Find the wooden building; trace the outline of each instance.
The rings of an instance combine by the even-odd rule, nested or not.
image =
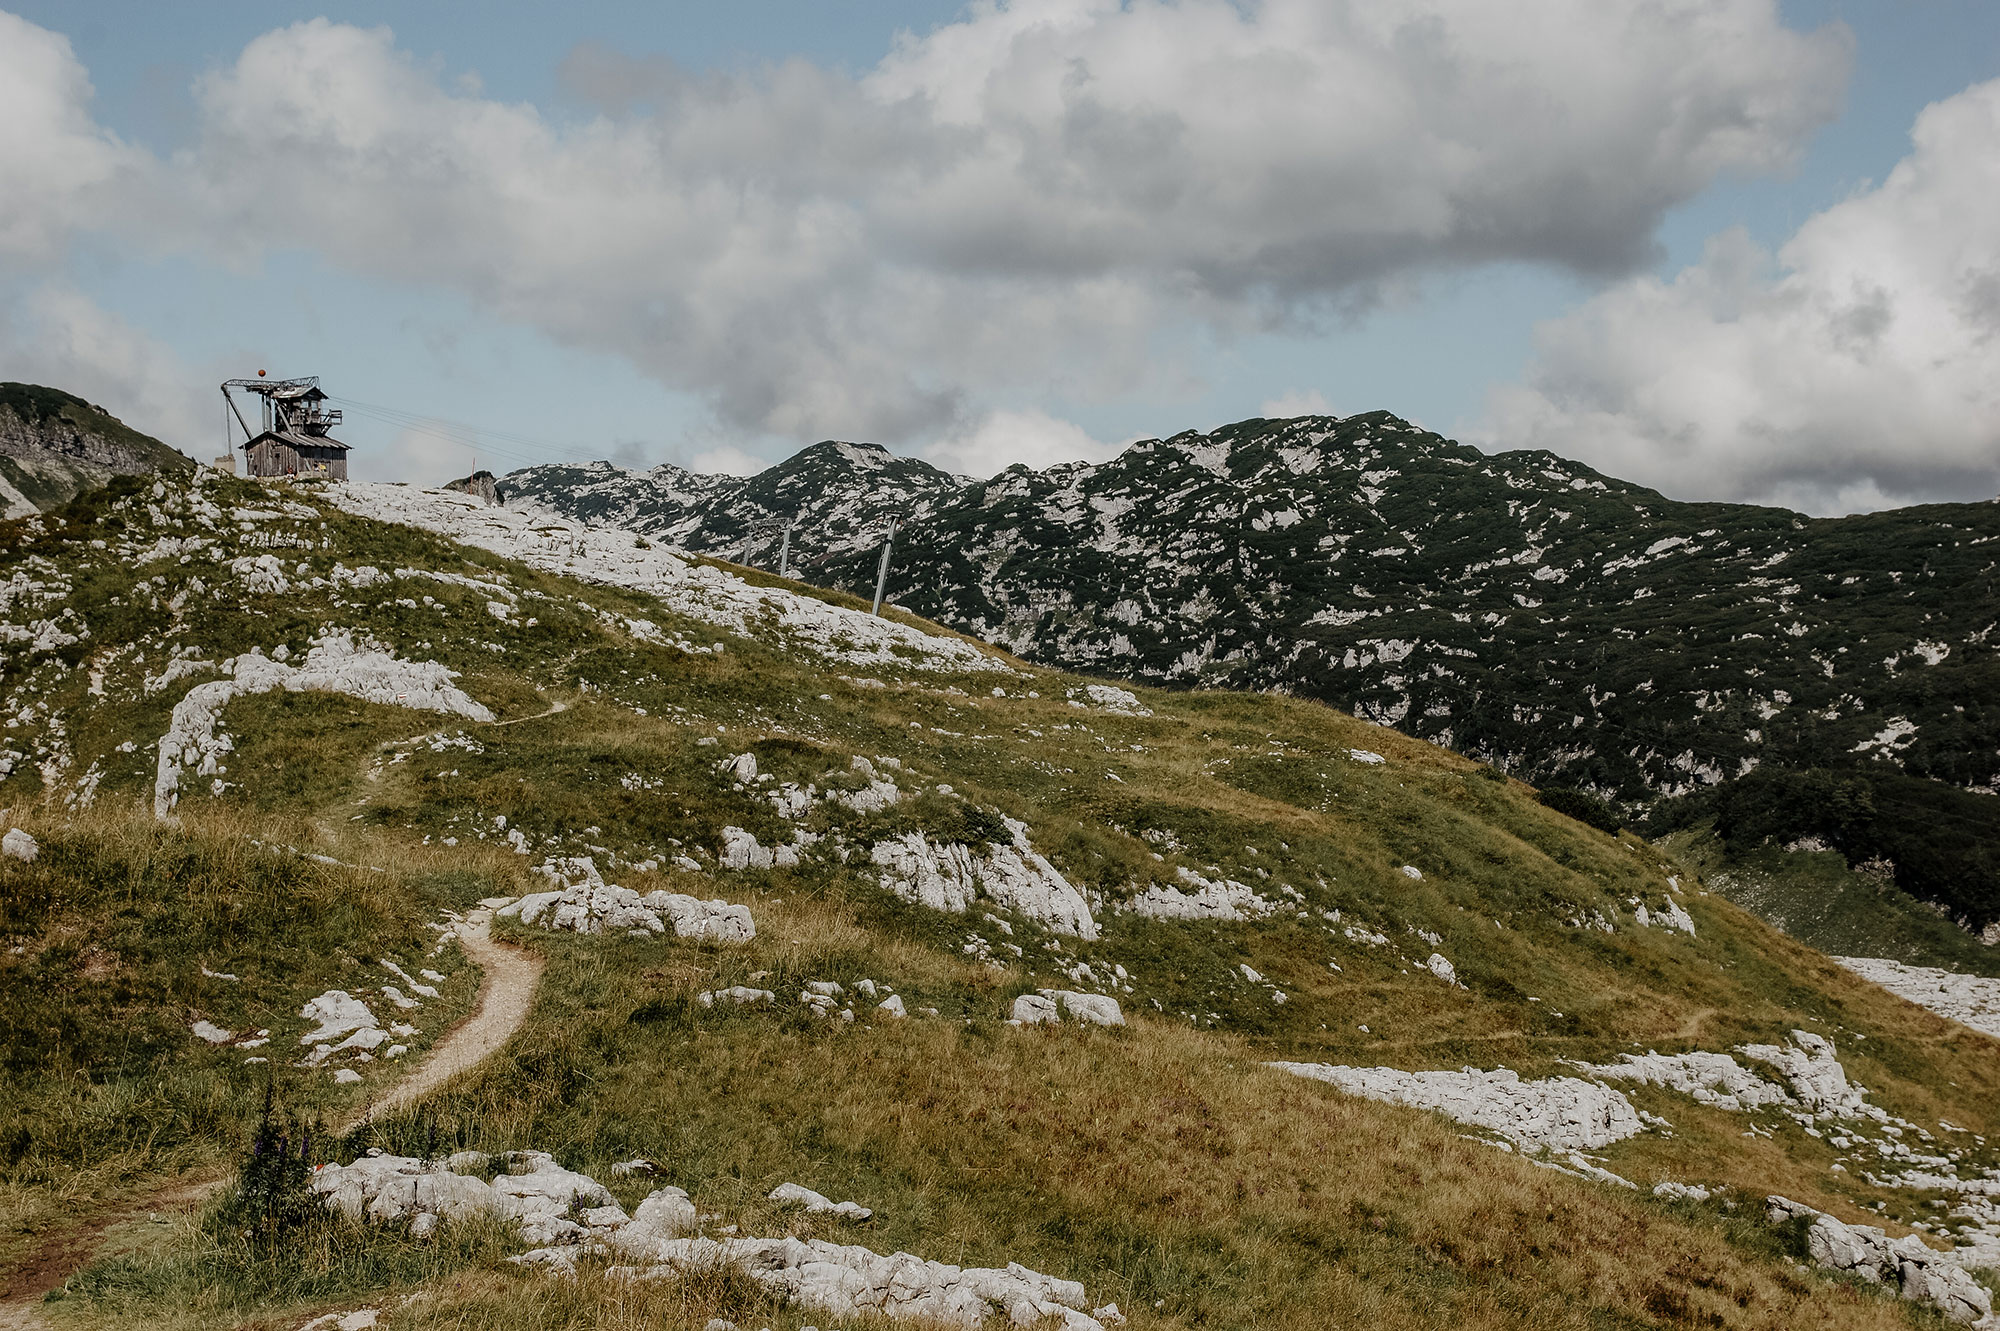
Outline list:
[[[326,408],[327,395],[319,388],[317,377],[289,380],[233,380],[223,385],[223,393],[247,438],[237,447],[245,454],[245,474],[251,477],[315,477],[334,480],[347,480],[349,446],[333,438],[328,431],[342,419],[342,411]],[[253,434],[229,393],[230,388],[242,388],[263,398],[263,431]]]

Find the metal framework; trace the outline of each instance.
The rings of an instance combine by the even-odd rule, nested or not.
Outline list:
[[[348,446],[331,437],[330,429],[342,421],[343,412],[326,406],[327,396],[320,388],[317,376],[284,380],[235,378],[220,386],[230,413],[246,435],[239,447],[245,452],[249,476],[321,476],[331,479],[346,480]],[[237,389],[260,397],[262,431],[253,432],[230,390]]]

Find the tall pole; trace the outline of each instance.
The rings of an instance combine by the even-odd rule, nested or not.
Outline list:
[[[786,521],[781,541],[779,577],[789,577],[789,550],[792,533],[797,521],[796,516]]]
[[[887,574],[890,564],[892,547],[897,525],[896,520],[892,518],[885,536],[878,568],[878,577],[872,613],[879,616],[882,606]]]

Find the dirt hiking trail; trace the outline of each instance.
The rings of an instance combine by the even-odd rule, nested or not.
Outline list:
[[[483,907],[469,913],[457,933],[462,950],[481,969],[481,987],[473,1012],[438,1040],[420,1067],[343,1126],[344,1132],[409,1105],[497,1052],[524,1024],[545,964],[539,956],[490,938],[491,909]],[[41,1312],[45,1296],[94,1259],[112,1230],[150,1223],[153,1215],[194,1213],[229,1180],[227,1174],[210,1171],[183,1177],[110,1207],[79,1224],[48,1235],[39,1248],[12,1270],[0,1295],[0,1331],[51,1331],[53,1324]]]

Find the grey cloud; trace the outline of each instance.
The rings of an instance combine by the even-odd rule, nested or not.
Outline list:
[[[705,395],[723,425],[739,433],[912,441],[966,430],[980,403],[1025,389],[1088,401],[1170,381],[1202,335],[1311,323],[1366,308],[1382,288],[1438,268],[1512,259],[1614,273],[1646,258],[1659,217],[1721,174],[1781,168],[1837,107],[1850,53],[1844,29],[1787,30],[1771,0],[1421,0],[1114,3],[1109,0],[1020,0],[974,6],[963,20],[902,41],[861,80],[795,60],[736,75],[691,74],[669,62],[580,47],[564,64],[565,88],[602,109],[577,121],[459,89],[399,51],[389,33],[315,21],[268,33],[198,86],[196,138],[149,176],[133,214],[148,230],[233,264],[270,247],[308,246],[359,273],[449,288],[572,345],[625,356],[664,384]]]

